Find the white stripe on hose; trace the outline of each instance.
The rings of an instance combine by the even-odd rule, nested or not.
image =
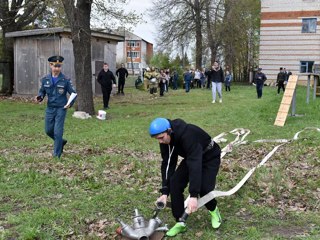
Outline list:
[[[204,205],[208,202],[217,197],[228,196],[232,195],[233,194],[239,190],[243,185],[251,176],[254,171],[258,168],[264,165],[278,149],[280,147],[286,144],[291,142],[291,140],[281,139],[277,139],[273,140],[258,140],[253,142],[260,142],[258,143],[267,142],[278,142],[282,143],[273,148],[273,150],[267,154],[257,166],[249,170],[249,171],[237,185],[233,188],[228,191],[224,191],[214,190],[210,192],[204,196],[199,199],[198,200],[198,208],[202,207]],[[294,135],[293,140],[297,140],[300,133],[306,130],[315,130],[319,132],[320,132],[320,128],[312,127],[308,127],[298,132]],[[236,140],[233,141],[235,146],[236,145],[243,144],[244,140],[243,136],[240,141],[237,142]],[[239,129],[235,129],[229,133],[236,134],[234,133],[239,134]],[[214,138],[215,139],[217,140],[226,134],[223,133]],[[184,201],[184,206],[187,207],[188,199],[189,201],[190,196]],[[246,137],[250,131],[246,130],[247,132],[243,135]],[[227,152],[221,153],[221,159],[222,157],[222,153],[224,157],[225,153]],[[245,131],[240,131],[241,134]],[[235,138],[238,139],[239,135]],[[241,129],[244,130],[246,129]]]

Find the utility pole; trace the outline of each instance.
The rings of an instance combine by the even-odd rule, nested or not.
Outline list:
[[[130,52],[131,62],[132,73],[134,76],[134,69],[133,62],[132,49],[132,45],[131,44],[135,42],[134,41],[130,41]]]

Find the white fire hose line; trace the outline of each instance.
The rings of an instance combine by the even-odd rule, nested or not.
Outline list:
[[[267,140],[258,140],[253,142],[257,143],[272,142],[281,143],[273,148],[273,150],[268,153],[257,166],[252,168],[248,172],[237,185],[228,191],[224,191],[214,190],[210,192],[204,196],[198,199],[198,208],[202,207],[202,206],[213,199],[218,197],[229,196],[233,194],[238,191],[251,176],[257,168],[262,167],[272,156],[280,147],[286,144],[291,142],[293,140],[298,140],[300,133],[306,130],[315,130],[320,132],[320,128],[312,127],[308,127],[300,131],[295,134],[292,140],[283,139]],[[238,128],[231,131],[230,133],[236,135],[235,140],[230,143],[225,147],[221,151],[221,158],[223,158],[227,152],[231,152],[233,147],[242,144],[247,143],[244,140],[251,131],[247,129]],[[222,137],[229,133],[222,133],[217,136],[213,138],[213,141],[218,142],[227,142]],[[187,206],[188,201],[190,197],[190,195],[184,202],[185,209]],[[240,136],[242,136],[241,138],[240,140]]]

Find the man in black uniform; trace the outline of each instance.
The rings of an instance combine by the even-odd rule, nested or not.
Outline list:
[[[255,75],[254,80],[254,81],[256,85],[257,96],[259,100],[262,96],[262,92],[264,84],[264,83],[267,79],[266,75],[262,72],[262,68],[258,68],[258,69]]]
[[[186,225],[183,219],[181,218],[184,213],[190,214],[196,211],[198,198],[203,196],[215,189],[215,183],[220,164],[221,152],[220,148],[217,143],[213,142],[210,136],[203,130],[195,125],[189,124],[180,119],[171,120],[163,118],[157,118],[150,123],[149,132],[151,136],[159,141],[162,159],[161,169],[162,181],[162,187],[160,191],[162,194],[156,201],[166,204],[168,196],[171,195],[172,209],[172,213],[175,218],[177,223],[165,235],[172,237],[178,234],[186,231]],[[216,200],[214,198],[204,206],[209,210],[211,217],[211,223],[213,228],[219,228],[221,221],[221,217],[218,209]],[[189,182],[189,191],[190,197],[186,209],[184,209],[184,190]],[[178,156],[184,157],[176,170]]]
[[[124,95],[124,91],[123,91],[125,83],[125,81],[128,76],[128,72],[126,68],[125,69],[124,64],[121,64],[121,67],[116,71],[116,75],[118,78],[118,90],[117,94],[118,94],[122,93],[120,94]]]
[[[280,94],[280,90],[282,87],[283,92],[285,91],[285,87],[284,84],[286,80],[287,82],[287,76],[285,72],[282,67],[280,67],[280,71],[277,76],[277,87],[278,85],[277,93]]]
[[[116,86],[116,82],[115,77],[111,71],[110,72],[109,67],[107,63],[104,63],[103,68],[99,73],[98,76],[97,80],[98,82],[101,86],[103,97],[104,110],[105,109],[109,109],[109,102],[110,96],[112,89],[113,86]]]

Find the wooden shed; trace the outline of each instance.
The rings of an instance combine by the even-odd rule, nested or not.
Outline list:
[[[37,29],[13,32],[6,33],[5,37],[10,37],[14,38],[14,95],[36,95],[39,89],[40,84],[40,80],[44,75],[48,74],[50,70],[47,59],[53,55],[60,55],[65,58],[62,70],[63,73],[71,78],[76,88],[75,77],[74,62],[73,47],[71,37],[71,32],[70,28],[59,27],[57,28]],[[116,50],[118,42],[125,41],[124,36],[116,34],[92,31],[92,44],[91,48],[92,60],[92,85],[94,94],[101,94],[100,85],[96,82],[96,77],[103,66],[103,62],[107,62],[111,71],[116,72]]]

